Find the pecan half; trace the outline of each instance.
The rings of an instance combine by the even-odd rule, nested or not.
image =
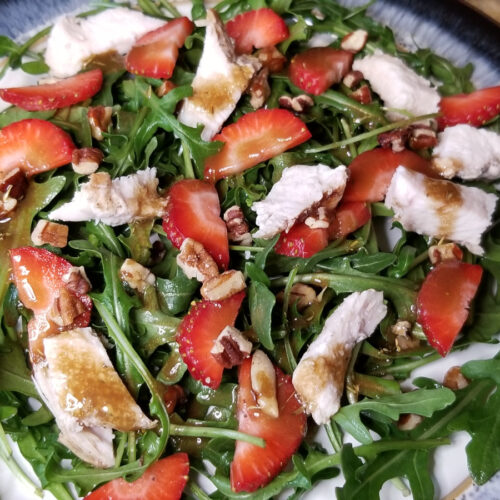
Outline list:
[[[254,109],[258,109],[262,107],[270,96],[271,91],[268,80],[269,72],[268,68],[264,67],[255,74],[251,81],[247,90],[247,92],[250,96],[250,104]]]
[[[190,238],[186,238],[182,244],[176,259],[178,266],[181,268],[188,278],[194,278],[201,282],[216,277],[219,273],[217,264],[211,256],[205,249],[202,244]]]
[[[365,85],[362,85],[356,90],[352,93],[350,97],[359,102],[362,104],[370,104],[372,101],[372,96],[371,91],[367,84],[363,84]]]
[[[24,197],[28,186],[28,182],[26,177],[24,173],[20,168],[17,167],[7,172],[0,174],[0,193],[8,193],[8,196],[17,200],[19,200]]]
[[[435,245],[430,246],[428,252],[430,262],[435,265],[445,260],[462,260],[463,256],[462,250],[454,243],[448,243]]]
[[[362,72],[354,70],[352,70],[345,75],[342,81],[342,83],[348,87],[350,89],[354,89],[364,78],[364,76]]]
[[[103,140],[103,132],[107,132],[108,128],[111,123],[112,111],[111,107],[98,106],[96,107],[89,107],[88,110],[87,115],[91,129],[92,137],[99,141]]]
[[[67,273],[62,276],[62,281],[66,284],[66,288],[71,292],[75,294],[85,294],[89,292],[91,288],[90,282],[86,274],[83,266],[77,267],[73,266]]]
[[[252,389],[256,396],[258,407],[266,414],[274,418],[279,417],[279,411],[276,392],[276,374],[272,363],[263,351],[257,349],[252,358],[250,374],[251,374],[251,383]]]
[[[204,282],[200,290],[201,295],[205,299],[215,301],[222,300],[230,297],[246,288],[245,277],[241,271],[229,270],[215,277],[209,279]]]
[[[367,42],[368,38],[368,32],[362,29],[358,29],[350,33],[349,33],[342,38],[340,45],[341,49],[355,53],[360,52],[365,46]]]
[[[314,104],[314,100],[309,96],[305,94],[303,94],[293,97],[286,95],[280,97],[278,101],[281,107],[287,109],[294,111],[298,113],[302,113],[306,112],[310,110]]]
[[[302,283],[295,283],[290,290],[289,303],[296,303],[297,309],[300,311],[313,304],[317,299],[317,295],[315,290],[311,287]]]
[[[255,55],[264,68],[267,68],[271,74],[278,73],[283,70],[287,60],[285,56],[274,46],[270,46],[258,50]]]
[[[469,384],[469,380],[461,373],[461,366],[452,366],[446,373],[443,381],[443,385],[448,388],[452,390],[457,390],[465,388]]]
[[[121,280],[128,284],[132,289],[136,290],[140,293],[142,293],[150,286],[154,286],[155,282],[155,276],[148,269],[132,259],[126,258],[120,269],[120,276]]]
[[[391,149],[395,152],[400,152],[404,150],[409,134],[409,129],[398,129],[384,133],[378,135],[378,141],[381,146],[386,149]]]
[[[410,127],[409,146],[413,149],[417,149],[432,148],[437,145],[437,135],[435,131],[429,126],[425,125],[415,125]]]
[[[77,318],[86,310],[84,305],[78,297],[69,291],[66,287],[61,287],[58,296],[54,301],[47,317],[62,329],[66,330],[72,328]]]
[[[228,233],[228,238],[230,242],[237,243],[247,246],[252,243],[252,238],[249,231],[249,227],[242,210],[238,205],[234,205],[227,209],[223,216],[224,221],[225,221]]]
[[[100,149],[96,148],[91,148],[87,147],[85,148],[75,149],[72,154],[72,167],[75,172],[79,174],[85,175],[89,175],[95,172],[98,168],[104,157],[104,153]]]
[[[63,249],[67,244],[69,229],[67,225],[57,223],[45,220],[39,220],[36,225],[31,235],[31,239],[34,244],[38,246],[46,244]]]
[[[415,414],[402,414],[399,419],[397,425],[399,429],[405,431],[409,431],[414,429],[423,421],[423,417],[419,415]]]
[[[210,352],[217,361],[219,363],[228,369],[241,364],[243,360],[250,356],[252,348],[252,343],[245,338],[239,330],[231,326],[226,326],[221,332],[215,341],[213,347]]]

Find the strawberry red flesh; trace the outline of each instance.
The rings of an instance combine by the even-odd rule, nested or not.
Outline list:
[[[213,301],[203,300],[194,304],[183,320],[178,329],[177,339],[181,355],[192,377],[214,390],[220,385],[224,368],[214,357],[210,352],[221,331],[227,326],[233,326],[239,311],[242,302],[245,296],[245,292],[240,292],[228,298],[220,301]]]
[[[394,173],[398,166],[403,166],[407,168],[424,174],[433,177],[438,177],[436,173],[431,169],[429,161],[423,158],[414,152],[407,150],[396,153],[389,149],[378,149],[367,151],[357,156],[349,166],[350,173],[346,188],[343,197],[343,201],[372,202],[382,201],[384,199]]]
[[[482,126],[486,122],[497,116],[500,112],[500,86],[496,86],[475,91],[469,94],[461,94],[442,98],[440,104],[440,109],[442,116],[438,118],[438,125],[441,130],[446,127],[461,124],[469,124],[476,127]]]
[[[250,54],[254,48],[261,48],[273,46],[287,39],[289,35],[289,31],[287,26],[283,19],[270,8],[260,8],[260,9],[248,11],[238,15],[226,24],[227,33],[235,40],[235,49],[238,54]]]
[[[258,409],[256,398],[251,386],[251,360],[247,358],[239,368],[239,383],[237,407],[238,430],[245,433],[263,438],[267,444],[264,448],[237,440],[233,462],[231,463],[230,480],[233,491],[238,492],[245,491],[250,492],[254,491],[268,483],[285,467],[301,443],[306,431],[306,416],[294,390],[290,376],[284,374],[280,369],[276,368],[277,395],[279,414],[277,418],[270,417]]]
[[[292,83],[301,89],[311,94],[317,95],[321,94],[334,84],[339,83],[342,79],[351,69],[353,59],[353,55],[350,51],[339,50],[328,47],[316,47],[307,50],[294,56],[289,67],[289,76]]]
[[[330,225],[328,230],[329,234],[329,239],[333,239],[342,238],[350,234],[366,224],[371,219],[371,213],[366,203],[362,202],[341,202],[338,206],[330,221]]]
[[[216,141],[221,141],[225,143],[220,152],[206,159],[204,175],[206,179],[213,181],[239,173],[288,150],[308,140],[311,136],[305,124],[291,112],[283,109],[261,109],[242,116],[238,121],[223,128],[221,132],[212,139]]]
[[[0,173],[8,172],[18,166],[28,177],[44,171],[53,169],[71,162],[72,154],[75,146],[70,136],[60,128],[47,121],[38,119],[25,119],[11,124],[0,130]]]
[[[287,232],[281,233],[280,237],[274,249],[277,254],[293,257],[309,258],[324,248],[328,245],[328,229],[324,228],[311,228],[302,222],[296,224]]]
[[[140,75],[155,78],[164,78],[166,79],[171,77],[177,61],[179,49],[184,45],[186,39],[192,32],[194,28],[194,24],[186,17],[181,17],[168,22],[163,26],[144,35],[137,41],[128,54],[126,60],[126,67],[129,72]]]
[[[419,292],[417,299],[417,319],[424,331],[430,344],[444,357],[448,353],[468,317],[470,305],[476,293],[481,280],[483,270],[480,265],[475,265],[455,260],[447,260],[438,264],[427,276]]]
[[[221,268],[226,269],[229,262],[229,249],[226,224],[220,217],[220,205],[217,191],[213,185],[205,181],[190,179],[184,179],[173,184],[168,193],[168,200],[163,223],[163,227],[168,237],[176,248],[180,248],[185,238],[191,238],[202,244]]]
[[[159,460],[153,464],[145,471],[143,475],[134,481],[128,482],[121,478],[115,479],[100,487],[86,497],[84,500],[179,500],[181,496],[188,479],[189,469],[189,459],[187,453],[177,453]]]
[[[14,88],[0,89],[0,98],[7,102],[29,111],[40,111],[56,109],[71,106],[90,98],[96,94],[101,88],[103,79],[103,75],[101,69],[94,69],[59,81],[55,83],[24,87]]]

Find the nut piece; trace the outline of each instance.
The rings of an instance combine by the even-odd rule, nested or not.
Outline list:
[[[162,97],[167,94],[175,88],[177,88],[175,84],[169,80],[164,80],[160,86],[156,88],[155,92],[157,96],[161,98]]]
[[[261,63],[263,67],[268,69],[271,74],[278,73],[283,70],[287,60],[285,56],[274,46],[270,46],[258,50],[255,55]]]
[[[186,275],[190,279],[194,278],[201,282],[216,277],[219,273],[217,264],[208,252],[204,248],[202,244],[190,238],[186,238],[182,244],[180,249],[180,253],[177,255],[176,262]]]
[[[81,295],[89,292],[91,288],[91,284],[86,274],[85,270],[83,266],[77,267],[73,266],[67,273],[62,276],[62,281],[66,284],[66,288],[72,293]]]
[[[24,195],[26,191],[28,186],[28,182],[26,177],[24,173],[20,168],[17,167],[9,171],[1,174],[0,175],[0,193],[8,193],[8,196],[17,200],[20,200]]]
[[[238,243],[245,246],[251,245],[252,239],[249,229],[248,223],[246,221],[242,209],[237,205],[233,205],[224,213],[223,218],[226,223],[229,242]]]
[[[378,135],[378,141],[382,148],[388,149],[391,148],[395,152],[400,152],[404,150],[409,134],[409,129],[398,129],[384,133]]]
[[[87,309],[79,298],[68,290],[66,287],[61,287],[59,292],[59,296],[54,301],[47,317],[62,329],[66,330],[71,329],[74,324],[76,319]]]
[[[372,95],[369,86],[365,84],[361,86],[351,94],[351,98],[361,103],[362,104],[370,104],[372,101]]]
[[[31,239],[34,244],[38,246],[48,244],[55,247],[62,248],[66,246],[67,244],[69,228],[67,225],[57,223],[45,220],[39,220],[31,235]]]
[[[447,243],[445,244],[432,245],[429,249],[428,252],[430,262],[434,265],[446,260],[462,260],[463,256],[462,250],[454,243]]]
[[[412,326],[410,322],[401,320],[395,324],[391,326],[391,331],[395,338],[394,340],[396,348],[398,352],[411,350],[420,347],[420,340],[416,338],[411,335],[411,330]]]
[[[462,389],[468,386],[469,381],[461,372],[461,366],[454,366],[449,369],[445,375],[443,382],[444,386],[452,390],[457,390]]]
[[[417,149],[432,148],[437,145],[437,135],[435,131],[429,126],[425,125],[416,125],[409,128],[410,129],[409,146],[413,149]]]
[[[217,361],[219,363],[228,369],[241,364],[243,360],[250,356],[252,348],[252,343],[245,338],[239,330],[231,326],[226,326],[221,332],[215,341],[213,347],[210,352]]]
[[[75,149],[72,154],[72,167],[75,172],[79,174],[85,175],[89,175],[95,172],[98,168],[104,157],[103,153],[100,149],[96,148],[90,148],[86,147],[88,148]]]
[[[319,20],[323,20],[325,19],[325,15],[319,8],[315,7],[311,10],[311,13],[315,18]]]
[[[147,288],[155,285],[155,276],[148,269],[132,259],[126,258],[120,269],[120,279],[125,282],[133,289],[143,294]]]
[[[342,50],[350,51],[354,53],[358,53],[360,51],[365,47],[368,37],[368,32],[362,29],[357,29],[343,37],[340,45]]]
[[[313,304],[317,299],[316,291],[311,287],[302,283],[295,283],[290,290],[289,301],[290,304],[296,303],[297,310],[300,311]]]
[[[271,94],[271,90],[268,81],[269,72],[268,68],[264,67],[259,71],[258,71],[252,79],[246,92],[250,95],[250,104],[254,109],[258,109],[262,107],[265,103]]]
[[[330,223],[327,216],[326,208],[322,206],[317,208],[317,213],[313,215],[309,215],[304,221],[305,224],[312,229],[322,228],[325,229],[329,228]]]
[[[419,415],[415,414],[402,414],[399,419],[397,425],[399,429],[405,431],[409,431],[414,429],[423,421],[423,417]]]
[[[287,109],[300,113],[306,112],[311,109],[314,104],[313,100],[309,95],[303,94],[292,98],[287,95],[281,96],[278,101],[280,106]]]
[[[342,81],[342,83],[350,89],[354,89],[364,78],[364,76],[362,72],[353,70],[353,71],[348,72],[344,77]]]
[[[88,119],[90,124],[92,137],[99,141],[103,140],[103,132],[107,132],[108,128],[111,123],[112,107],[96,106],[98,107],[89,107],[87,114]]]
[[[251,366],[251,383],[252,389],[256,396],[258,406],[266,415],[276,418],[279,416],[279,411],[276,393],[276,374],[273,366],[267,355],[262,350],[257,350],[252,357]]]
[[[229,270],[215,277],[209,279],[204,282],[200,290],[201,295],[205,299],[215,301],[222,300],[230,297],[246,288],[245,277],[241,271]]]
[[[10,214],[16,207],[18,203],[18,200],[10,196],[10,191],[5,192],[0,198],[0,218],[4,217]]]

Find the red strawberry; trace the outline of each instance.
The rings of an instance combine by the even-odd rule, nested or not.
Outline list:
[[[72,154],[75,146],[70,136],[60,128],[47,121],[38,119],[25,119],[11,124],[0,130],[0,173],[8,172],[16,167],[20,168],[28,177],[44,171],[53,169],[71,162]]]
[[[468,317],[470,304],[476,293],[481,280],[483,270],[481,266],[470,264],[457,260],[445,260],[438,264],[427,276],[419,292],[417,299],[417,319],[424,331],[430,344],[443,356],[448,353]]]
[[[289,37],[289,29],[283,19],[270,8],[260,8],[260,9],[248,11],[238,15],[226,24],[227,33],[235,40],[235,48],[237,53],[242,54],[248,54],[252,52],[253,48],[261,48],[273,46]]]
[[[324,228],[317,228],[313,229],[303,223],[297,223],[287,232],[281,233],[280,237],[274,249],[277,254],[293,257],[298,257],[307,258],[312,256],[324,248],[328,245],[328,229]]]
[[[268,483],[284,468],[301,443],[306,431],[306,416],[296,396],[290,376],[284,374],[280,369],[276,367],[277,395],[279,414],[277,418],[270,417],[258,409],[256,398],[251,386],[251,360],[247,358],[239,368],[239,385],[237,405],[238,430],[245,433],[263,438],[267,445],[263,448],[245,442],[237,441],[230,473],[231,486],[234,492],[246,491],[251,492]]]
[[[188,479],[189,469],[189,459],[187,453],[177,453],[168,457],[159,460],[150,466],[141,477],[132,482],[128,482],[121,478],[115,479],[100,487],[86,497],[84,500],[179,500],[181,496]]]
[[[220,385],[224,368],[213,356],[210,352],[220,332],[227,326],[233,326],[239,311],[242,302],[245,296],[245,292],[240,292],[228,298],[220,301],[213,301],[203,300],[194,304],[178,328],[177,339],[182,357],[192,377],[214,390]]]
[[[184,179],[173,184],[168,193],[168,200],[163,223],[163,227],[168,237],[176,248],[180,248],[185,238],[191,238],[202,244],[215,260],[221,268],[226,269],[229,263],[229,249],[226,225],[220,216],[220,206],[217,191],[213,185],[205,181],[190,179]]]
[[[469,94],[461,94],[442,98],[440,104],[440,109],[442,116],[438,118],[438,123],[441,130],[446,127],[461,124],[469,124],[473,126],[478,127],[496,116],[500,113],[500,86],[496,86],[475,91]]]
[[[329,230],[329,238],[332,239],[342,238],[352,233],[367,223],[371,217],[370,211],[366,203],[360,202],[342,202],[337,207],[330,222]]]
[[[307,50],[294,56],[289,67],[289,77],[293,84],[307,92],[316,95],[320,95],[335,83],[339,83],[342,79],[351,69],[353,58],[352,52],[334,49],[329,47],[316,47]]]
[[[311,136],[305,124],[289,111],[282,109],[259,109],[259,110],[243,115],[238,121],[223,128],[221,132],[212,139],[216,141],[222,141],[226,143],[219,152],[206,160],[204,174],[206,179],[213,181],[239,173],[273,157],[308,140]]]
[[[0,98],[7,102],[29,111],[39,111],[56,109],[74,105],[92,97],[101,89],[103,79],[103,75],[101,69],[94,69],[62,80],[55,83],[24,87],[14,88],[0,89]]]
[[[343,197],[343,201],[354,201],[371,202],[382,201],[384,198],[396,168],[401,165],[407,168],[424,174],[433,177],[437,177],[437,174],[431,169],[429,161],[423,158],[414,152],[407,150],[397,153],[394,152],[390,149],[378,149],[367,151],[357,156],[349,166],[350,176]]]
[[[192,32],[195,24],[186,17],[181,17],[168,22],[163,26],[146,34],[139,38],[128,54],[126,60],[126,67],[129,72],[144,76],[155,78],[170,78],[176,64],[179,49],[184,45],[186,39]]]

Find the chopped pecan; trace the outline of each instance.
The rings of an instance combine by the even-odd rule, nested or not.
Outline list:
[[[314,216],[310,215],[304,220],[304,223],[312,229],[322,228],[325,229],[329,227],[329,222],[326,209],[322,206],[317,207],[317,212]]]
[[[82,301],[65,287],[61,287],[58,296],[54,301],[47,317],[62,329],[70,329],[74,326],[75,321],[86,309]]]
[[[359,85],[364,78],[363,72],[352,70],[345,75],[342,81],[342,83],[350,89],[354,89],[355,87]]]
[[[394,341],[398,352],[411,350],[419,347],[420,343],[419,339],[412,336],[411,331],[412,326],[410,322],[401,320],[395,324],[391,326],[391,331],[395,337]]]
[[[230,297],[246,288],[245,277],[241,271],[229,270],[221,274],[206,280],[201,287],[200,292],[203,298],[214,301],[222,300]]]
[[[229,242],[238,243],[242,245],[249,245],[252,243],[252,239],[247,221],[245,219],[242,209],[237,205],[233,205],[225,212],[223,217],[227,228]]]
[[[276,374],[272,363],[263,351],[257,350],[253,355],[251,363],[251,383],[252,389],[256,396],[258,407],[266,414],[275,418],[279,416],[279,411],[276,392]]]
[[[402,414],[399,419],[397,425],[399,429],[405,431],[409,431],[414,429],[423,421],[423,417],[419,415],[415,414]]]
[[[75,149],[72,154],[72,166],[74,171],[79,174],[85,175],[89,175],[95,172],[98,168],[104,157],[104,153],[100,149],[96,148],[92,148],[86,147],[87,148]]]
[[[461,366],[452,366],[446,373],[443,381],[443,385],[448,388],[452,390],[457,390],[465,388],[469,384],[469,380],[461,373]]]
[[[397,129],[387,132],[378,135],[378,141],[381,146],[386,149],[391,149],[395,152],[400,152],[404,150],[409,134],[409,129]]]
[[[258,50],[255,55],[264,68],[267,68],[271,74],[278,73],[283,70],[287,60],[285,56],[274,46],[270,46]]]
[[[356,90],[352,93],[350,97],[359,102],[362,104],[370,104],[372,101],[372,95],[369,86],[365,84],[363,85],[362,85]]]
[[[91,288],[90,282],[86,274],[83,266],[77,267],[73,266],[67,273],[62,276],[62,281],[66,284],[66,288],[72,293],[81,295],[89,292]]]
[[[296,303],[297,309],[300,311],[313,304],[317,299],[317,295],[315,290],[311,287],[302,283],[295,283],[290,290],[289,303],[292,304]]]
[[[211,256],[205,249],[202,244],[190,238],[186,238],[182,244],[178,255],[176,259],[177,263],[189,279],[190,278],[194,278],[201,282],[216,277],[219,273],[217,264]]]
[[[278,101],[280,106],[286,109],[292,110],[299,113],[307,112],[314,104],[313,100],[309,95],[303,94],[292,98],[291,96],[285,95],[281,96]]]
[[[9,171],[0,175],[0,193],[8,193],[8,196],[17,200],[23,198],[28,186],[28,182],[26,177],[24,173],[20,168],[17,167]]]
[[[162,97],[167,94],[175,88],[177,88],[175,84],[169,80],[164,80],[160,86],[156,88],[155,92],[158,97]]]
[[[409,146],[413,149],[417,149],[432,148],[437,145],[437,135],[435,131],[429,126],[421,124],[422,125],[415,125],[410,127]]]
[[[155,283],[155,276],[148,269],[132,259],[126,258],[120,269],[120,276],[121,280],[127,283],[132,289],[136,290],[140,293],[143,293],[149,286],[153,286]]]
[[[215,341],[213,347],[210,352],[217,361],[219,363],[228,369],[241,364],[243,360],[250,356],[252,348],[252,343],[245,338],[239,330],[231,326],[226,326],[221,332]]]
[[[18,200],[10,196],[10,191],[8,191],[0,196],[0,218],[6,217],[12,212],[13,212],[16,207],[18,203]]]
[[[368,32],[362,29],[358,29],[344,36],[341,41],[341,49],[355,53],[360,52],[365,46],[368,39]]]
[[[251,106],[255,109],[259,109],[264,105],[271,93],[270,87],[268,82],[269,70],[265,67],[264,67],[255,74],[251,81],[247,90],[247,92],[250,96],[250,102]]]
[[[34,244],[38,246],[46,244],[63,249],[67,244],[69,229],[67,225],[52,222],[45,220],[39,220],[34,229],[31,235],[31,239]]]
[[[433,245],[429,247],[428,253],[430,261],[434,265],[445,260],[462,260],[463,256],[462,250],[454,243],[447,243],[443,244]]]
[[[111,107],[98,106],[96,107],[89,107],[87,114],[88,119],[91,129],[92,137],[99,141],[103,140],[103,132],[107,132],[108,128],[111,123],[112,111]]]

